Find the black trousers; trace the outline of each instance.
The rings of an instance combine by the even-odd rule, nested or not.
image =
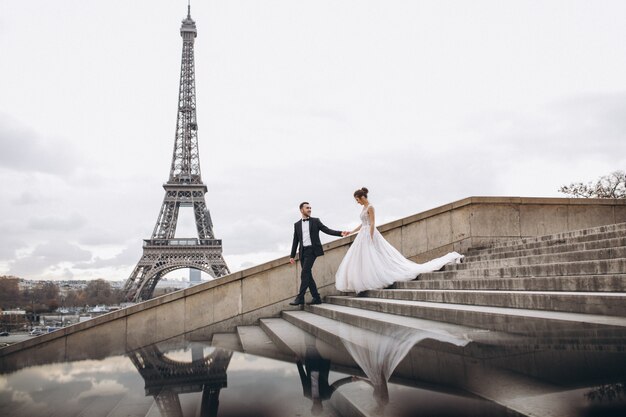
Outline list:
[[[303,301],[308,287],[313,298],[320,298],[320,295],[317,289],[317,287],[312,275],[312,268],[317,256],[315,254],[312,246],[303,247],[300,258],[301,268],[301,283],[299,292],[296,298],[298,300]]]

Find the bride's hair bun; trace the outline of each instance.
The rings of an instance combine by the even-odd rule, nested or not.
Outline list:
[[[360,188],[362,189],[357,190],[354,192],[354,196],[355,198],[359,198],[363,197],[367,198],[369,190],[365,187]]]

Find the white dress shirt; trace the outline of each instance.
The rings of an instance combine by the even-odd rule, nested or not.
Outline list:
[[[302,241],[303,247],[309,246],[313,245],[312,244],[310,236],[310,232],[309,228],[310,220],[308,221],[302,221]]]

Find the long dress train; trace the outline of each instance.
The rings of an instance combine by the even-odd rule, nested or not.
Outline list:
[[[405,281],[412,280],[422,273],[435,271],[450,263],[458,263],[463,256],[456,252],[451,252],[445,255],[422,264],[415,263],[405,258],[402,254],[386,241],[380,232],[375,227],[373,239],[370,235],[369,218],[366,206],[360,214],[362,224],[358,234],[341,263],[336,274],[336,289],[345,292],[351,291],[360,292],[367,290],[384,288],[398,281]]]

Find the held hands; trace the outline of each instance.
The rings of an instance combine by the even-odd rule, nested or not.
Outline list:
[[[289,260],[290,264],[294,264],[295,262],[294,258],[289,258]]]
[[[341,234],[342,237],[348,236],[350,233],[351,232],[346,231],[342,231]]]

